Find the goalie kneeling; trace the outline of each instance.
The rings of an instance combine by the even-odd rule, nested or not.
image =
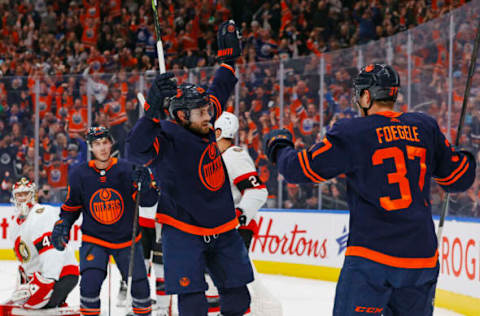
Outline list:
[[[29,309],[41,309],[65,306],[65,301],[68,295],[78,283],[79,271],[73,250],[69,249],[63,252],[56,250],[51,243],[51,235],[53,226],[58,217],[59,211],[48,205],[38,204],[36,198],[37,193],[35,184],[26,178],[22,178],[12,186],[12,201],[16,212],[13,224],[11,237],[14,244],[14,251],[17,258],[20,262],[19,268],[19,281],[9,303]]]

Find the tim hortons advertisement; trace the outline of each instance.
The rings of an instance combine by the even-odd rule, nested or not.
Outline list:
[[[251,247],[252,255],[252,259],[258,260],[284,262],[335,267],[341,267],[343,261],[348,235],[348,214],[345,213],[341,214],[302,212],[279,212],[261,211],[257,220],[259,227],[259,233],[257,237],[253,239]]]

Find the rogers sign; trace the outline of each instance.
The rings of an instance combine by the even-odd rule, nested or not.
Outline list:
[[[457,278],[463,276],[470,280],[480,281],[480,255],[479,240],[472,238],[462,238],[455,236],[442,236],[440,262],[441,270],[441,274],[443,274]]]

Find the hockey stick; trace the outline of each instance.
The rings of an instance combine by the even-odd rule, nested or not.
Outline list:
[[[152,4],[153,14],[154,20],[155,30],[157,41],[156,45],[157,47],[157,54],[159,66],[159,70],[161,74],[166,72],[165,64],[163,48],[163,45],[161,37],[161,30],[159,21],[158,17],[157,0],[152,0]]]
[[[476,63],[478,53],[480,38],[480,19],[477,28],[476,36],[472,53],[470,63],[468,75],[466,85],[458,127],[455,142],[455,148],[459,145],[465,118],[465,114],[467,109],[468,100],[470,95],[470,90],[473,76],[475,71]],[[448,213],[449,198],[451,194],[447,193],[443,203],[439,221],[437,233],[438,248],[441,243],[441,237],[442,237],[445,218]]]
[[[108,260],[108,296],[108,315],[111,316],[111,258],[109,255]]]
[[[140,180],[137,184],[137,193],[135,205],[134,219],[133,222],[132,237],[130,249],[129,268],[128,267],[127,285],[126,308],[129,311],[131,307],[132,298],[131,294],[132,280],[134,263],[135,243],[137,228],[139,211],[141,184]]]

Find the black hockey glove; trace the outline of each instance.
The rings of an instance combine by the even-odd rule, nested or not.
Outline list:
[[[166,116],[164,111],[165,103],[165,99],[172,96],[176,95],[177,91],[177,83],[174,74],[170,72],[164,73],[157,76],[149,89],[146,101],[145,108],[145,115],[147,118],[157,122],[161,119],[165,119]]]
[[[233,67],[234,67],[235,61],[241,54],[242,52],[240,37],[240,33],[238,28],[233,20],[229,20],[222,23],[219,28],[217,34],[218,56],[219,61],[226,63]]]
[[[51,241],[55,249],[62,251],[64,250],[69,240],[70,231],[72,224],[69,220],[65,218],[61,218],[55,222],[52,232],[51,239]]]
[[[294,147],[292,140],[292,134],[286,129],[277,129],[279,130],[274,130],[270,132],[264,136],[264,151],[268,158],[272,163],[276,163],[276,153],[278,149],[289,146]]]
[[[131,174],[131,180],[136,184],[141,183],[141,190],[145,190],[150,187],[150,186],[152,179],[149,171],[148,168],[140,166],[135,166],[134,169]]]

